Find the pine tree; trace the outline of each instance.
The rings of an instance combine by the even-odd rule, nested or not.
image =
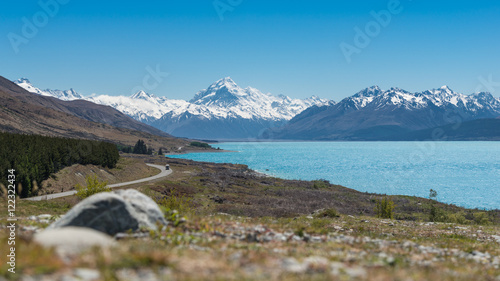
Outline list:
[[[139,139],[137,143],[135,145],[133,151],[134,154],[147,154],[148,152],[147,146],[146,146],[144,141]]]

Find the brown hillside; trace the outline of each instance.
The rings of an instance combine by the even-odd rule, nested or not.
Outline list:
[[[186,146],[188,141],[172,137],[156,129],[141,123],[109,107],[94,104],[90,102],[82,101],[65,102],[54,98],[42,96],[30,93],[8,80],[0,76],[0,130],[15,133],[21,133],[98,140],[102,140],[125,145],[134,145],[139,138],[146,140],[146,144],[156,149],[164,147],[169,149]]]

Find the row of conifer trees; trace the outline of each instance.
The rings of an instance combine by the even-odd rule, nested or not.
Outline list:
[[[16,185],[20,183],[22,187],[20,197],[28,197],[35,194],[32,193],[34,184],[39,184],[44,180],[48,179],[50,175],[66,167],[76,164],[80,164],[85,165],[89,164],[98,165],[105,167],[114,168],[120,157],[116,145],[111,143],[96,141],[29,135],[5,133],[0,132],[0,183],[8,187],[8,174],[10,169],[14,169],[16,177]]]

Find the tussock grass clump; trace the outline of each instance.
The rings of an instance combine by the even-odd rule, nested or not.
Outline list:
[[[323,218],[336,218],[340,217],[340,216],[336,209],[332,208],[327,208],[329,209],[320,210],[316,216],[316,217]]]

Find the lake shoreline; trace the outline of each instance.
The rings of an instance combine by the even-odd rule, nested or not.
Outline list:
[[[196,153],[221,153],[234,152],[238,152],[240,151],[235,151],[220,149],[221,150],[214,149],[216,150],[195,150],[191,151],[175,152],[164,153],[165,158],[166,157],[180,155],[184,155]]]
[[[437,190],[441,201],[450,204],[454,204],[467,208],[477,208],[487,210],[500,209],[494,199],[498,191],[493,188],[498,177],[494,159],[498,148],[493,142],[440,142],[433,146],[434,142],[396,142],[392,143],[380,142],[322,142],[312,146],[312,142],[302,143],[250,143],[223,143],[224,151],[203,151],[207,152],[240,152],[236,154],[214,154],[204,153],[193,156],[184,156],[196,151],[167,156],[204,162],[243,164],[257,172],[267,176],[293,180],[309,180],[326,179],[333,183],[347,186],[362,192],[383,193],[390,195],[400,195],[426,197],[430,188]]]

